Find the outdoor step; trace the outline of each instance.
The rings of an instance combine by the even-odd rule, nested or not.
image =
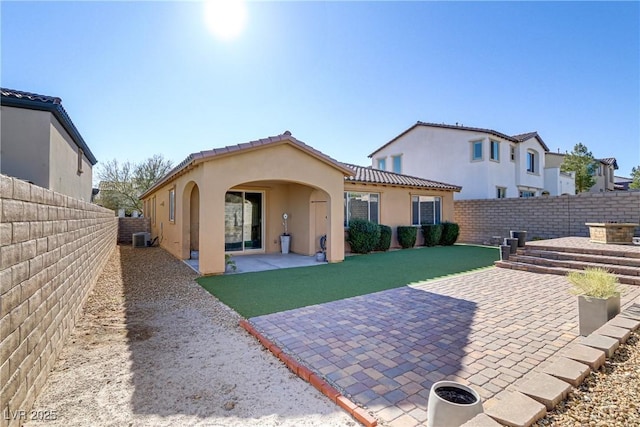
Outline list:
[[[525,246],[525,250],[540,250],[556,252],[574,253],[617,257],[640,258],[640,252],[636,251],[625,251],[624,249],[627,245],[603,245],[602,249],[575,247],[546,246],[543,244],[537,244],[535,245],[529,245]]]
[[[633,267],[610,264],[598,263],[594,264],[589,262],[569,260],[558,260],[526,255],[513,255],[508,258],[516,262],[528,263],[545,266],[566,268],[576,270],[583,270],[586,268],[598,267],[603,268],[615,274],[629,276],[640,276],[640,267]]]
[[[624,256],[608,256],[589,254],[572,253],[560,251],[551,251],[525,248],[524,250],[520,249],[517,255],[522,255],[549,259],[567,261],[575,261],[592,263],[597,264],[608,264],[640,268],[640,258],[632,258]]]
[[[545,274],[566,275],[572,271],[582,271],[568,268],[544,266],[540,265],[530,264],[522,262],[513,262],[511,256],[508,261],[497,261],[493,264],[497,267]],[[640,285],[640,276],[633,276],[617,275],[620,283],[632,285]]]
[[[461,427],[502,427],[502,424],[499,423],[492,418],[483,413],[482,413],[477,415],[473,418],[462,425]]]

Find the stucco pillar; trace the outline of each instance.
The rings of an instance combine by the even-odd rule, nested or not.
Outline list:
[[[330,262],[340,262],[344,261],[344,206],[342,202],[343,198],[344,187],[341,185],[339,188],[335,189],[329,193],[328,208],[329,215],[328,220],[329,233],[327,245],[327,260]]]
[[[216,184],[214,179],[205,179],[206,187],[201,189],[200,194],[200,219],[199,242],[199,270],[203,275],[222,274],[225,270],[224,243],[224,219],[225,195],[226,189]]]

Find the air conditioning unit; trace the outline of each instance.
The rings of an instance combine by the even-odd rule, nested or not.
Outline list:
[[[147,234],[150,234],[148,233],[141,232],[137,233],[133,233],[132,238],[132,246],[135,248],[146,247],[147,245]]]

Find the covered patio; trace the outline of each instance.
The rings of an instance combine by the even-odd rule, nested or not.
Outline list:
[[[256,254],[235,256],[232,258],[236,266],[236,271],[229,271],[224,274],[235,274],[289,268],[304,267],[317,265],[326,263],[317,261],[315,256],[310,256],[291,253],[286,254],[274,253],[269,254]],[[199,258],[191,258],[183,261],[197,272],[200,273],[199,268]]]

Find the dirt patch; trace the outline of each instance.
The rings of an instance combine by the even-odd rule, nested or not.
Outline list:
[[[55,411],[56,421],[45,421],[48,426],[124,425],[291,426],[333,425],[355,426],[356,422],[311,386],[298,378],[238,326],[239,316],[194,282],[195,275],[190,268],[158,248],[133,249],[127,246],[118,246],[88,299],[83,314],[34,406],[33,411]],[[31,421],[28,426],[38,425],[39,421]]]

